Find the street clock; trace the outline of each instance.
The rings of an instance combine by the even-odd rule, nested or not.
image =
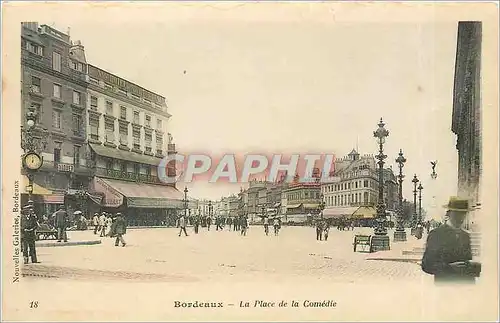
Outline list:
[[[34,152],[28,152],[24,157],[24,164],[29,170],[33,170],[34,171],[39,169],[42,165],[43,161],[42,162],[42,157],[38,154]]]

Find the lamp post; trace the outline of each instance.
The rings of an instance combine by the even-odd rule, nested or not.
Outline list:
[[[325,209],[325,205],[324,196],[321,192],[320,197],[320,201],[319,205],[320,217],[322,221],[323,219],[323,210]]]
[[[377,207],[377,217],[376,219],[377,223],[374,232],[375,235],[372,239],[372,251],[389,250],[390,248],[389,236],[387,235],[386,220],[386,207],[384,201],[384,193],[383,189],[384,185],[384,168],[383,170],[384,161],[387,157],[383,152],[383,146],[385,142],[385,138],[389,136],[389,131],[383,127],[386,125],[381,117],[377,130],[373,132],[374,137],[376,138],[379,146],[379,153],[375,156],[378,160],[379,171],[378,178],[379,193]]]
[[[188,207],[188,203],[187,196],[188,191],[187,187],[185,187],[184,192],[184,214],[186,218],[188,215],[188,210],[187,212]]]
[[[24,169],[28,178],[28,184],[26,188],[26,192],[28,193],[28,204],[33,205],[33,201],[32,197],[33,193],[33,185],[34,173],[39,170],[43,163],[43,157],[39,155],[36,151],[40,142],[35,142],[35,139],[33,133],[36,122],[37,117],[37,113],[33,109],[29,109],[26,114],[26,129],[22,133],[21,148],[25,151],[22,160]]]
[[[398,207],[397,220],[396,229],[394,233],[394,241],[405,241],[407,240],[406,236],[406,232],[404,228],[404,221],[403,217],[404,213],[402,187],[403,180],[405,176],[403,175],[403,171],[404,164],[407,160],[403,155],[402,149],[400,149],[399,155],[397,159],[395,160],[398,165],[399,169],[399,173],[398,177],[399,187],[398,201],[399,203]]]
[[[422,193],[423,187],[421,183],[420,183],[417,189],[418,189],[419,193],[419,213],[418,217],[417,224],[421,224],[422,222]]]
[[[210,200],[208,204],[208,213],[210,219],[212,215],[212,201]]]
[[[417,185],[419,182],[419,181],[415,173],[412,183],[414,184],[413,197],[414,197],[413,208],[412,227],[412,234],[414,234],[414,231],[417,224],[417,205],[416,201],[417,197]]]

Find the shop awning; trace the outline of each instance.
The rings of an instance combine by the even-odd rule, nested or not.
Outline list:
[[[335,207],[331,208],[327,208],[323,210],[323,216],[327,218],[334,218],[349,217],[360,207]]]
[[[286,206],[287,209],[291,209],[298,208],[302,206],[302,203],[298,204],[291,204]]]
[[[54,193],[50,190],[38,184],[34,183],[33,184],[33,190],[32,194],[37,195],[51,195]],[[26,189],[26,187],[29,183],[29,180],[27,176],[23,176],[22,179],[23,187],[22,189],[23,193]]]
[[[371,206],[362,206],[357,209],[352,215],[353,218],[362,219],[368,219],[376,217],[376,208]]]
[[[281,206],[281,204],[282,203],[278,202],[274,204],[273,207],[276,208]]]
[[[303,204],[304,208],[307,209],[316,209],[320,206],[319,205],[318,203],[313,203],[309,204]]]
[[[110,187],[127,199],[127,206],[133,208],[183,208],[184,204],[183,197],[184,199],[183,193],[170,186],[145,184],[144,183],[128,182],[109,179],[98,178],[98,180]],[[107,202],[107,196],[105,196],[104,201]]]
[[[144,155],[142,155],[132,152],[104,146],[90,143],[89,145],[96,154],[102,156],[117,159],[125,160],[143,164],[155,166],[159,165],[161,160],[160,158]]]

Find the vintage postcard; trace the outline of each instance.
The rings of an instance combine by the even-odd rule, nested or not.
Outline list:
[[[2,320],[7,321],[400,321],[498,321],[498,8],[496,3],[240,2],[2,2]]]

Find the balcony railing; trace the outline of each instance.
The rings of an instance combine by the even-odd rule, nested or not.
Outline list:
[[[121,170],[117,170],[99,167],[96,167],[95,171],[95,175],[105,177],[121,180],[138,182],[156,184],[167,184],[162,182],[161,182],[157,176],[145,174],[140,174],[132,172],[122,172]]]

